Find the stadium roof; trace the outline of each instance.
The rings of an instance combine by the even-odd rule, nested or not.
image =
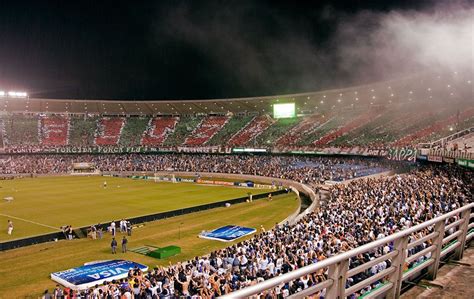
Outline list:
[[[200,100],[148,100],[144,101],[120,100],[57,99],[0,97],[0,110],[4,113],[59,113],[82,114],[123,115],[191,115],[195,114],[256,113],[263,114],[272,112],[272,104],[294,102],[296,105],[298,114],[305,114],[328,110],[336,108],[367,107],[371,105],[386,105],[394,103],[417,101],[444,101],[450,98],[472,98],[472,84],[470,79],[461,78],[455,73],[448,76],[418,75],[403,79],[347,88],[315,92],[284,95],[255,97]]]

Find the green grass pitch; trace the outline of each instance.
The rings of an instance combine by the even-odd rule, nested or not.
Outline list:
[[[110,177],[81,177],[61,176],[52,177],[28,178],[0,181],[0,242],[35,235],[57,231],[62,225],[70,225],[78,227],[115,220],[167,211],[246,196],[248,191],[254,194],[267,192],[269,190],[219,186],[207,186],[188,183],[155,182],[148,180]],[[14,223],[14,231],[12,236],[6,235],[7,219],[11,219]],[[10,203],[2,199],[9,196],[15,197]],[[105,180],[108,187],[102,187]]]

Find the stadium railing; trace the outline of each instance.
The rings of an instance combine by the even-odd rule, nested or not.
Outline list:
[[[430,279],[436,278],[440,262],[444,258],[449,254],[455,259],[461,259],[466,245],[474,235],[474,223],[469,223],[474,216],[471,211],[474,207],[473,202],[458,209],[425,222],[375,241],[304,267],[220,297],[221,298],[243,298],[259,294],[272,289],[282,284],[287,283],[316,272],[327,270],[327,279],[319,283],[292,295],[287,298],[300,298],[314,294],[326,288],[326,298],[343,298],[370,286],[375,282],[384,280],[379,287],[372,290],[369,297],[374,298],[383,295],[387,298],[399,298],[401,291],[402,283],[415,276],[425,272]],[[350,259],[362,254],[376,250],[393,242],[393,250],[354,268],[349,268]],[[352,277],[365,271],[380,263],[390,259],[392,264],[385,269],[360,281],[353,285],[347,287],[348,278]],[[432,227],[430,232],[417,239],[412,237],[414,233],[419,233]],[[429,240],[431,241],[426,247],[420,250],[413,250]],[[448,225],[446,221],[452,221]],[[405,269],[409,264],[413,265]]]
[[[457,159],[461,159],[474,160],[474,152],[461,151],[457,151],[440,149],[431,149],[427,152],[429,156],[434,156],[448,158]]]
[[[459,138],[474,132],[474,127],[470,127],[445,137],[433,142],[429,143],[419,143],[417,147],[421,149],[422,148],[429,148],[429,149],[438,147],[440,148],[444,148],[444,147],[448,142]]]

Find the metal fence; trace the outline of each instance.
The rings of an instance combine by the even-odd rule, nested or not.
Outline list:
[[[220,297],[223,298],[243,298],[264,293],[280,285],[320,271],[325,271],[325,280],[303,290],[296,294],[292,294],[289,298],[300,298],[318,293],[325,289],[325,298],[345,298],[379,281],[379,286],[371,291],[370,298],[384,297],[389,298],[399,298],[402,284],[409,279],[426,272],[428,279],[435,279],[441,260],[449,255],[456,259],[461,259],[466,245],[474,235],[474,226],[472,222],[474,215],[471,211],[474,207],[474,202],[456,210],[433,219],[354,249],[331,257],[315,263]],[[350,269],[350,259],[359,255],[379,249],[389,244],[393,244],[393,250],[362,264]],[[367,275],[363,280],[348,286],[348,279],[366,271],[389,259],[391,265],[373,275]]]
[[[452,150],[440,149],[431,149],[428,151],[428,155],[431,156],[443,157],[450,158],[474,160],[474,153],[472,152],[458,150],[456,151]]]
[[[418,148],[430,148],[439,147],[443,148],[448,142],[459,138],[474,132],[474,127],[472,127],[460,131],[438,140],[430,143],[422,143],[418,144]]]

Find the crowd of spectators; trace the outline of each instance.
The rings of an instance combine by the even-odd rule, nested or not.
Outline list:
[[[248,240],[191,260],[166,267],[158,267],[146,274],[132,270],[127,279],[108,282],[90,289],[81,298],[180,298],[211,298],[237,290],[322,260],[418,224],[472,202],[473,173],[453,167],[422,167],[407,173],[386,177],[359,179],[346,184],[335,185],[330,188],[328,198],[320,208],[310,213],[293,225],[277,225],[274,229],[260,233]],[[292,174],[286,166],[288,157],[260,157],[263,161],[249,156],[245,163],[235,164],[232,157],[226,157],[228,163],[220,164],[220,171],[251,173],[281,176],[306,181],[298,174]],[[314,273],[267,291],[260,298],[284,298],[327,279],[327,269]],[[202,157],[203,161],[195,159],[184,159],[180,162],[163,160],[165,166],[170,168],[215,171],[214,164]],[[350,261],[350,269],[393,250],[393,244],[387,244],[378,249],[355,257]],[[348,287],[389,267],[392,262],[388,259],[348,279]],[[385,282],[382,278],[349,297],[356,298]],[[429,240],[411,249],[409,255],[420,251],[431,245]],[[428,258],[428,254],[404,266],[408,268]],[[420,238],[429,233],[430,229],[411,236],[412,240]],[[264,167],[266,159],[277,159],[278,163]],[[325,296],[325,290],[313,295],[313,299]],[[128,168],[128,158],[121,167]],[[323,163],[320,168],[330,167]]]
[[[97,169],[104,172],[123,171],[147,172],[168,171],[213,172],[247,174],[288,179],[308,184],[316,184],[326,180],[341,180],[355,178],[366,169],[373,169],[389,163],[371,159],[355,158],[304,157],[290,156],[262,156],[240,155],[198,155],[182,154],[146,155],[142,154],[104,155],[64,155],[56,154],[50,155],[39,154],[35,155],[8,155],[0,156],[0,174],[55,174],[68,173],[72,171],[73,163],[84,162],[94,163]]]

